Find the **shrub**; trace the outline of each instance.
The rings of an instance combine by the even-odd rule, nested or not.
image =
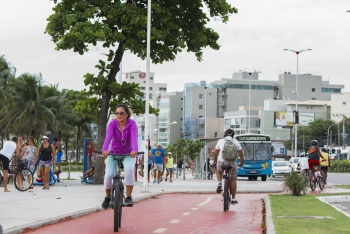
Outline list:
[[[350,172],[350,160],[332,160],[331,162],[331,166],[329,168],[329,172],[346,172]],[[339,167],[339,171],[338,170]]]
[[[307,187],[307,184],[301,175],[300,177],[299,174],[296,172],[292,172],[291,174],[286,177],[284,184],[284,188],[287,192],[291,192],[293,196],[300,196],[302,191],[306,191]]]
[[[70,171],[82,171],[83,169],[83,163],[81,162],[71,162],[70,169]],[[69,167],[68,162],[62,162],[61,165],[61,170],[64,171],[68,171],[69,169]]]

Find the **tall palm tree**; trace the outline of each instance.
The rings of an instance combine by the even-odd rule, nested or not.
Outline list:
[[[6,100],[4,105],[0,111],[0,115],[2,115],[6,118],[0,120],[0,124],[5,123],[5,128],[17,135],[30,135],[34,136],[38,139],[41,133],[47,129],[47,125],[55,120],[55,115],[46,105],[47,102],[42,94],[43,88],[41,84],[41,76],[37,76],[28,74],[24,74],[16,78],[11,78],[8,86],[8,90],[10,97]]]
[[[8,63],[4,56],[5,55],[0,56],[0,110],[4,105],[5,99],[9,97],[7,90],[8,83],[10,79],[11,78],[15,76],[15,68],[13,68],[9,62]],[[8,133],[6,127],[5,129],[6,123],[7,122],[4,122],[0,124],[1,145],[3,145],[3,142],[4,138],[8,136]],[[4,119],[4,116],[0,114],[0,119]]]
[[[78,99],[72,95],[72,92],[77,92],[72,90],[64,89],[61,91],[58,90],[58,85],[51,85],[45,88],[45,94],[48,108],[54,113],[55,117],[55,121],[49,124],[48,128],[60,139],[62,138],[62,131],[71,131],[72,127],[71,122],[78,117],[73,113],[73,109],[75,105],[78,101]]]

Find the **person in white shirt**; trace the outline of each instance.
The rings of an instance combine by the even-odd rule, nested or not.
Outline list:
[[[4,183],[4,192],[12,192],[7,188],[8,178],[8,174],[9,164],[15,151],[16,151],[17,145],[17,137],[13,137],[11,141],[6,141],[3,146],[2,150],[0,152],[0,161],[1,161],[3,165]]]
[[[235,133],[233,129],[228,129],[225,131],[224,138],[219,140],[218,140],[214,153],[214,162],[217,166],[216,174],[218,182],[217,191],[216,189],[217,194],[222,192],[222,173],[223,175],[222,165],[226,164],[224,165],[230,164],[232,167],[229,172],[230,179],[232,180],[231,183],[230,191],[232,196],[232,199],[231,203],[234,204],[238,204],[238,202],[235,198],[237,187],[237,168],[238,166],[242,166],[244,163],[244,157],[242,148],[239,142],[235,139],[233,139]],[[236,165],[236,161],[225,161],[222,156],[222,151],[224,147],[226,139],[227,140],[233,141],[235,145],[239,155],[240,159],[240,163]]]
[[[297,167],[299,167],[300,165],[301,169],[301,177],[302,175],[304,179],[306,177],[304,176],[306,172],[307,169],[309,169],[308,161],[308,157],[305,157],[305,155],[301,155],[301,158],[299,158]]]

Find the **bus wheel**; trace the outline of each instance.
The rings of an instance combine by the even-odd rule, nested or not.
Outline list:
[[[252,176],[248,176],[248,180],[251,181],[253,180]]]
[[[267,177],[266,175],[262,175],[261,178],[262,181],[266,181]]]

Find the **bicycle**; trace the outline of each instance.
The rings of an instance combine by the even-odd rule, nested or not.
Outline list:
[[[221,167],[223,171],[224,187],[223,196],[224,204],[223,202],[224,210],[225,211],[229,210],[231,202],[231,193],[230,195],[231,180],[229,177],[229,170],[233,167],[230,165],[222,165]]]
[[[309,171],[309,181],[310,187],[312,191],[316,191],[315,190],[318,184],[321,191],[322,190],[324,189],[324,176],[322,171],[319,172],[321,174],[316,176],[315,173],[318,172],[318,168],[319,167],[313,164],[311,169]]]
[[[12,160],[13,164],[9,166],[9,170],[8,171],[9,175],[11,174],[15,174],[14,180],[14,184],[17,190],[22,191],[26,191],[32,187],[33,183],[33,179],[34,177],[32,171],[26,168],[25,164],[22,161],[19,157],[15,156],[14,155]],[[2,181],[3,183],[3,177],[1,173],[0,174],[0,185]],[[2,165],[1,163],[1,167],[2,169]],[[8,177],[8,181],[9,183],[9,179]]]
[[[122,181],[124,178],[121,174],[121,164],[125,157],[129,156],[130,155],[126,155],[114,154],[110,153],[108,157],[113,157],[113,160],[117,160],[116,176],[113,177],[113,181],[111,189],[111,201],[110,205],[114,210],[114,232],[118,232],[118,230],[121,226],[122,214],[122,208],[124,205],[124,198],[125,200],[124,191],[124,185]]]
[[[122,215],[122,209],[124,205],[125,196],[124,195],[124,185],[122,181],[124,178],[121,174],[121,169],[122,163],[125,157],[130,157],[130,155],[128,154],[121,154],[109,153],[108,157],[112,157],[113,159],[117,161],[116,174],[117,175],[112,178],[113,180],[111,190],[111,201],[109,206],[114,209],[114,232],[118,232],[119,228],[121,227]],[[95,151],[93,152],[101,153],[101,151]],[[142,154],[144,152],[138,152],[138,154]]]
[[[304,195],[307,193],[307,188],[310,187],[310,182],[309,169],[305,169],[305,173],[302,175],[300,176],[303,176],[304,182],[305,180],[306,185],[303,191]]]

